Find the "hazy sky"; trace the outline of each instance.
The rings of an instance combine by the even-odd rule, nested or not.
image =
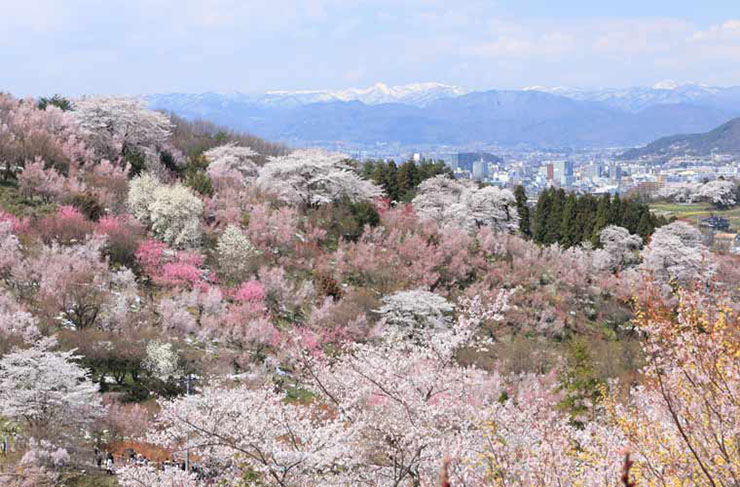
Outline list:
[[[515,88],[533,85],[595,87],[650,85],[659,80],[697,81],[715,85],[740,85],[740,9],[736,0],[326,0],[287,1],[283,0],[0,0],[0,90],[22,95],[102,93],[133,94],[160,92],[247,91],[360,87],[380,81],[391,84],[438,80],[472,89]]]

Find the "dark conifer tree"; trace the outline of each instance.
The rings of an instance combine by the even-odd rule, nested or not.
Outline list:
[[[591,238],[592,243],[595,247],[600,245],[599,235],[602,229],[609,224],[611,201],[610,195],[606,192],[599,200],[596,212]]]
[[[549,217],[546,224],[547,229],[544,243],[548,245],[559,242],[561,237],[562,217],[566,199],[566,192],[561,188],[553,191],[552,202]]]
[[[577,202],[575,193],[571,192],[566,198],[562,213],[560,235],[559,241],[562,246],[567,248],[580,243],[579,240],[577,224]]]
[[[523,236],[528,239],[532,237],[532,233],[529,208],[527,205],[527,198],[525,190],[522,185],[518,185],[515,189],[514,194],[516,199],[517,211],[520,219],[519,222],[519,229]]]
[[[547,232],[547,221],[549,220],[552,201],[552,197],[551,196],[552,190],[548,189],[540,193],[535,210],[533,230],[533,235],[535,242],[542,244],[545,243]]]

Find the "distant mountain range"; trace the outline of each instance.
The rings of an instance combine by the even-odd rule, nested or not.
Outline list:
[[[621,155],[619,158],[633,160],[644,158],[658,162],[666,161],[674,157],[683,155],[694,156],[706,156],[716,153],[740,156],[740,118],[736,118],[708,132],[692,134],[676,135],[661,138],[643,147],[630,150]]]
[[[645,144],[659,137],[679,133],[703,132],[740,115],[740,87],[723,88],[663,82],[649,88],[587,90],[535,87],[518,90],[467,91],[458,87],[437,83],[423,83],[390,87],[380,83],[368,88],[336,91],[274,91],[256,95],[238,93],[162,94],[148,96],[147,100],[153,108],[169,110],[187,118],[202,118],[272,140],[295,145],[333,145],[339,141],[348,144],[371,146],[378,144],[473,146],[490,145],[562,148],[597,147],[627,147]]]

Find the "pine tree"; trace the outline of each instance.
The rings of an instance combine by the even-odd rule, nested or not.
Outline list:
[[[399,199],[406,201],[410,201],[413,197],[414,191],[419,181],[416,164],[412,161],[408,161],[399,167],[397,175],[397,182]]]
[[[638,228],[644,207],[645,206],[640,204],[634,199],[630,199],[622,202],[622,226],[628,229],[632,233],[637,233]]]
[[[623,214],[624,210],[622,207],[622,203],[619,194],[616,194],[611,202],[609,210],[608,219],[608,224],[620,226],[625,226],[623,220]]]
[[[551,244],[559,242],[561,237],[561,233],[562,217],[566,199],[565,191],[561,188],[554,191],[552,201],[549,217],[546,224],[545,244]]]
[[[398,186],[398,170],[395,162],[392,159],[388,164],[386,170],[384,187],[387,193],[392,201],[401,201],[401,195]]]
[[[545,243],[547,231],[547,223],[549,216],[552,203],[551,190],[548,189],[541,192],[539,196],[537,204],[535,208],[533,233],[534,241],[541,244]]]
[[[578,237],[577,220],[577,201],[575,193],[571,192],[567,197],[563,208],[561,222],[560,237],[559,241],[563,247],[568,248],[579,243]]]
[[[602,229],[609,225],[609,220],[611,201],[610,195],[606,192],[599,200],[596,212],[591,239],[592,242],[595,247],[600,246],[599,235]]]
[[[530,218],[530,211],[527,202],[527,198],[525,189],[522,185],[518,185],[515,189],[514,193],[516,200],[517,210],[520,220],[519,225],[520,231],[524,237],[528,239],[532,237],[532,232]]]
[[[649,209],[644,209],[641,213],[641,215],[638,226],[637,225],[636,233],[642,237],[644,242],[652,234],[655,228]]]

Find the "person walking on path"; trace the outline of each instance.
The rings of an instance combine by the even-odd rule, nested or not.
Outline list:
[[[109,475],[113,475],[113,466],[114,462],[113,459],[113,455],[109,452],[107,456],[106,465],[106,473]]]

